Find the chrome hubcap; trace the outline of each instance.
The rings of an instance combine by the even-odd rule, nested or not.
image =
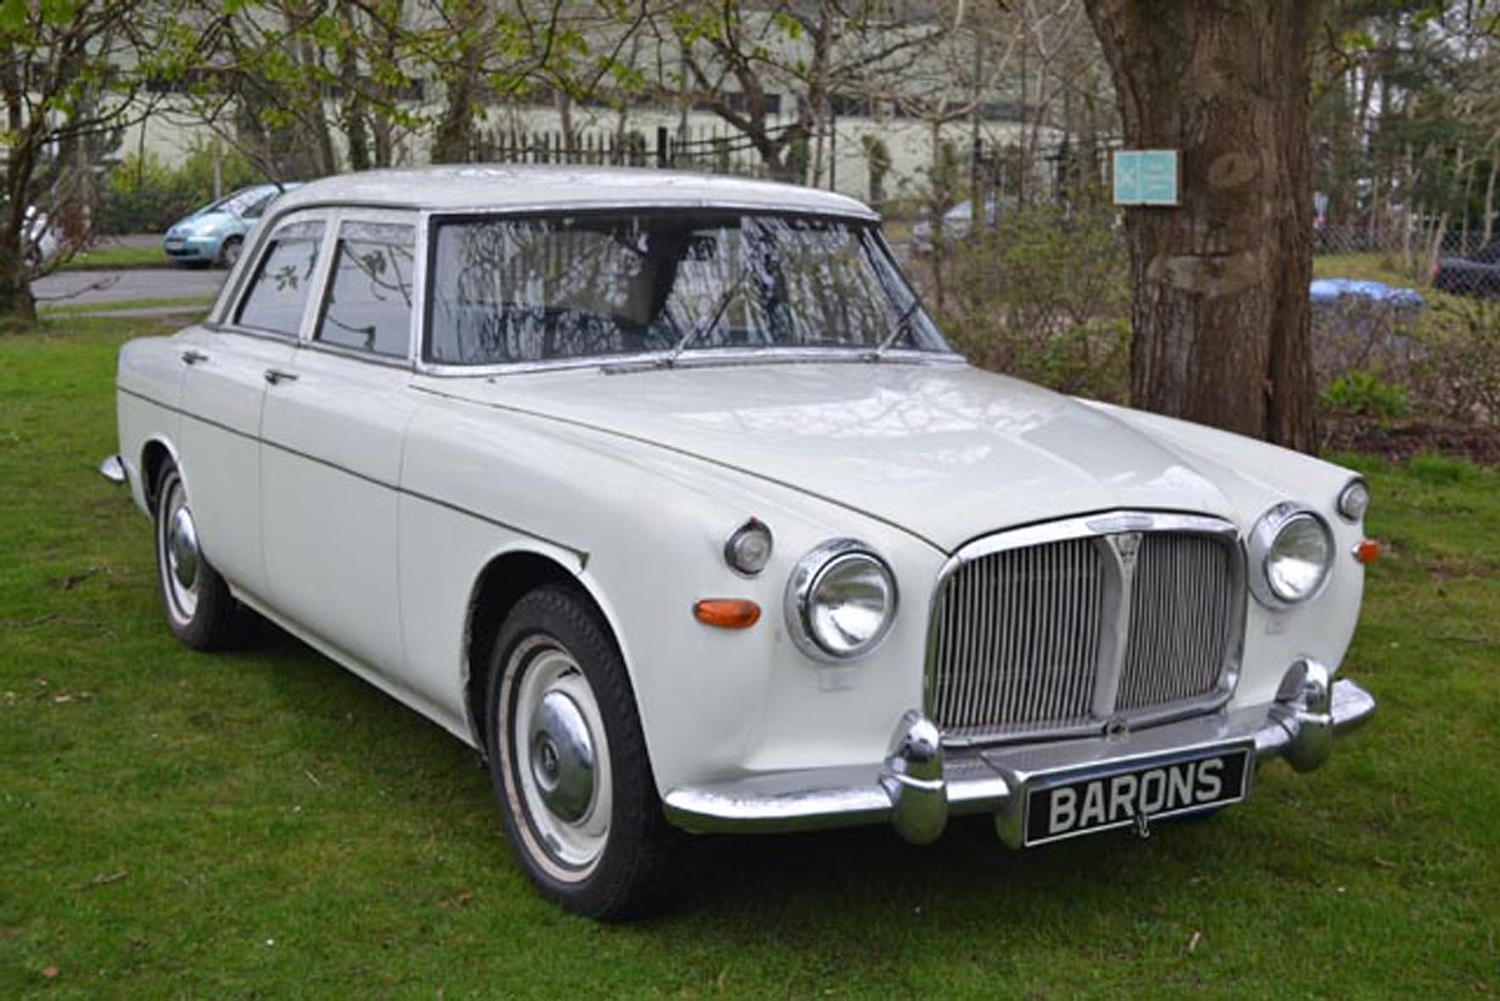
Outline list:
[[[183,507],[177,510],[171,521],[168,532],[168,550],[169,562],[173,576],[184,589],[191,589],[195,585],[199,566],[199,553],[195,530],[191,515],[187,508]]]
[[[596,698],[578,662],[550,636],[534,636],[518,644],[509,659],[503,697],[514,713],[506,740],[507,772],[515,781],[517,798],[527,818],[525,840],[531,843],[530,855],[554,877],[570,883],[586,878],[596,867],[607,844],[612,816],[612,779],[606,734]]]
[[[164,487],[165,493],[157,528],[157,554],[161,569],[160,575],[168,611],[173,620],[183,625],[191,621],[196,611],[197,586],[202,566],[202,559],[192,515],[180,480],[173,478]]]
[[[530,740],[532,751],[532,772],[542,800],[550,811],[563,821],[576,822],[584,816],[593,798],[594,788],[594,751],[587,724],[576,703],[561,691],[551,691],[544,696],[532,720]]]

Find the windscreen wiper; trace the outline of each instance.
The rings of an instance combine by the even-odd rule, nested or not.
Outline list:
[[[882,360],[885,353],[897,341],[910,332],[910,324],[921,304],[920,299],[914,296],[911,303],[905,308],[896,321],[893,330],[883,339],[870,356],[871,360],[878,362]]]
[[[659,363],[661,367],[672,368],[675,364],[677,359],[686,348],[705,334],[716,330],[719,323],[730,302],[743,283],[746,272],[742,271],[736,279],[720,298],[707,324],[698,325],[684,334],[667,356]]]

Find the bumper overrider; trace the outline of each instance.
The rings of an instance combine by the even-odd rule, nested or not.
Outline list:
[[[740,780],[672,789],[663,799],[667,815],[677,825],[695,833],[792,831],[889,821],[904,839],[922,845],[938,839],[951,815],[993,813],[1001,840],[1012,847],[1025,845],[1026,791],[1066,777],[1134,773],[1223,752],[1246,755],[1255,762],[1279,756],[1303,773],[1317,768],[1329,757],[1335,736],[1361,725],[1375,711],[1375,698],[1350,679],[1333,681],[1325,665],[1304,658],[1289,666],[1273,704],[1218,712],[1131,732],[1026,745],[988,748],[944,748],[937,725],[916,710],[908,711],[897,724],[886,759],[878,766],[811,769],[751,776]],[[1138,815],[1126,820],[1144,832],[1148,818]]]

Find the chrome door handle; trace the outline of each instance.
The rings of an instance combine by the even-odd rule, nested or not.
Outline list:
[[[284,382],[295,382],[299,377],[295,374],[272,368],[264,371],[264,378],[267,383],[274,386]]]
[[[193,349],[186,349],[181,354],[181,360],[186,364],[191,366],[200,362],[207,361],[209,356],[203,353]]]

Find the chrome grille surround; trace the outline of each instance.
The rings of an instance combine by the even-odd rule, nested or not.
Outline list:
[[[1025,527],[978,539],[962,547],[941,570],[930,607],[924,705],[949,746],[996,744],[1089,735],[1150,725],[1214,710],[1226,702],[1235,688],[1243,646],[1246,587],[1244,547],[1234,524],[1215,517],[1164,512],[1114,511]]]

